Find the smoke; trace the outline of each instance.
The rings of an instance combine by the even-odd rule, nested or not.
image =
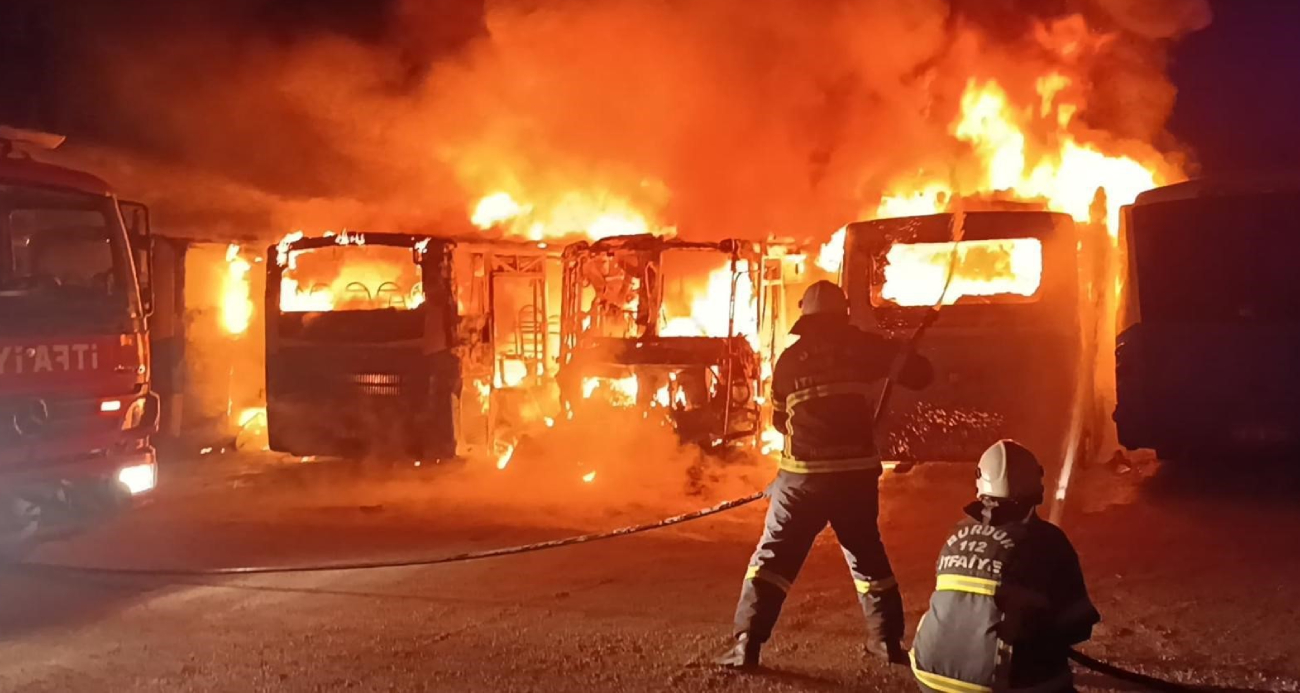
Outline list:
[[[810,3],[792,1],[489,0],[486,5],[409,0],[309,14],[299,9],[270,15],[255,1],[192,4],[164,15],[141,40],[103,14],[82,24],[68,102],[90,108],[101,150],[86,156],[128,193],[152,202],[162,225],[216,236],[236,231],[269,240],[293,228],[470,231],[467,215],[478,197],[503,189],[527,204],[545,207],[577,192],[596,205],[629,206],[688,237],[792,235],[819,237],[872,209],[890,184],[923,171],[955,171],[969,165],[970,151],[948,133],[968,81],[996,79],[1017,104],[1037,104],[1036,81],[1052,71],[1069,77],[1073,99],[1084,105],[1071,126],[1081,140],[1124,151],[1176,155],[1180,148],[1164,132],[1176,91],[1165,74],[1168,51],[1177,39],[1209,22],[1205,0],[1077,0],[1069,1],[871,0]]]

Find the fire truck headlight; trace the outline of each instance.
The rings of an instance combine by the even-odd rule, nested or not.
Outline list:
[[[124,414],[122,420],[121,430],[126,431],[134,429],[140,426],[144,419],[146,407],[146,399],[142,397],[131,402]]]
[[[133,496],[152,490],[156,485],[156,466],[152,463],[147,463],[121,468],[117,474],[117,480],[126,487]]]

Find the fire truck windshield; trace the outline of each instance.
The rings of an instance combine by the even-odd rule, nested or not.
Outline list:
[[[115,325],[126,322],[136,314],[136,296],[129,251],[116,206],[111,198],[46,188],[0,185],[0,322],[68,322]]]

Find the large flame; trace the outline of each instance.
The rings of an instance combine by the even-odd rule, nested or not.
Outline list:
[[[975,164],[975,175],[913,176],[892,186],[883,196],[870,218],[886,218],[943,213],[959,198],[998,195],[1011,199],[1042,203],[1048,210],[1066,213],[1081,222],[1091,222],[1099,192],[1104,195],[1106,214],[1103,222],[1113,239],[1118,234],[1120,207],[1130,203],[1142,192],[1182,177],[1180,171],[1150,149],[1141,160],[1129,152],[1082,140],[1073,133],[1074,117],[1081,104],[1063,96],[1073,83],[1066,75],[1053,72],[1036,79],[1037,103],[1015,104],[997,79],[969,79],[962,96],[959,115],[949,128],[951,136],[968,147]],[[822,249],[817,263],[828,271],[838,271],[843,255],[843,236],[838,233]]]

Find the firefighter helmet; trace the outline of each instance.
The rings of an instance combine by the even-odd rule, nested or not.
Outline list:
[[[1043,495],[1043,469],[1033,453],[1020,444],[1012,440],[1000,440],[985,451],[978,464],[977,495],[987,497],[1030,501],[1041,503]]]
[[[802,315],[828,314],[835,315],[848,315],[848,301],[842,289],[832,282],[825,280],[820,280],[809,286],[800,302]]]

